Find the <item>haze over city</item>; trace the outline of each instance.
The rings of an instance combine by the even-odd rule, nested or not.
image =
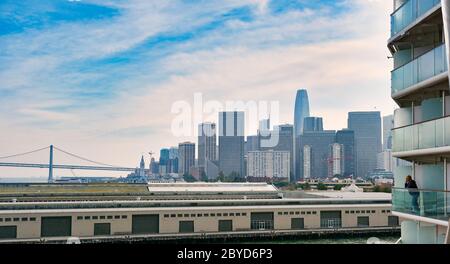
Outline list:
[[[343,1],[202,1],[196,4],[183,1],[84,1],[36,1],[20,4],[15,1],[5,1],[0,6],[0,79],[0,103],[1,155],[13,154],[52,144],[98,161],[125,166],[136,166],[141,156],[151,150],[157,153],[163,147],[175,146],[185,140],[195,141],[195,137],[179,138],[172,135],[170,126],[175,115],[171,111],[172,104],[177,100],[193,101],[194,93],[201,92],[204,100],[280,101],[280,123],[293,123],[293,113],[296,90],[302,88],[308,89],[312,115],[324,117],[324,128],[337,130],[346,127],[348,111],[381,111],[382,115],[392,114],[395,105],[389,95],[391,62],[385,44],[389,36],[389,14],[392,10],[392,3],[388,1],[347,0]],[[45,175],[45,171],[22,169],[1,169],[0,176]],[[246,125],[246,135],[256,134],[258,119]],[[48,162],[48,156],[43,154],[19,161]],[[60,156],[54,159],[64,162],[65,157]]]

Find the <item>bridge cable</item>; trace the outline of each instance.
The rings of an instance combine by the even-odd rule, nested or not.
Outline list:
[[[63,150],[59,148],[54,146],[54,149],[58,150],[66,154],[77,158],[85,161],[93,163],[98,165],[112,167],[119,167],[121,166],[116,166],[99,162],[94,161],[80,156]]]
[[[23,153],[16,154],[7,156],[0,156],[0,159],[5,159],[13,157],[22,156],[30,154],[44,150],[49,148],[49,146],[35,150]]]

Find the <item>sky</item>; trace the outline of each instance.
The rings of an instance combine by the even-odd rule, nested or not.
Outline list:
[[[396,107],[390,96],[390,73],[392,65],[386,45],[389,34],[389,15],[392,10],[392,1],[384,0],[97,0],[1,0],[0,8],[0,157],[53,145],[84,157],[105,163],[135,168],[143,154],[148,164],[149,151],[154,152],[157,159],[160,148],[174,146],[183,141],[195,141],[195,135],[175,136],[171,125],[178,115],[173,110],[175,102],[185,102],[194,108],[194,94],[201,94],[204,103],[213,100],[223,104],[230,100],[248,102],[279,102],[279,123],[292,123],[296,89],[308,89],[311,115],[323,117],[325,130],[346,128],[348,111],[381,111],[382,115],[391,115]],[[40,170],[0,168],[0,177],[16,177],[45,175],[45,171]],[[48,151],[27,156],[0,160],[4,162],[25,162],[48,163]],[[56,152],[55,163],[90,165]],[[246,134],[255,134],[258,120],[253,119],[246,122]],[[92,172],[57,171],[57,176],[92,175]],[[217,114],[212,112],[204,116],[204,121],[216,121]]]

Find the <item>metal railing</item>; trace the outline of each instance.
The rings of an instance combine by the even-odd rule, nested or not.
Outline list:
[[[447,116],[429,121],[394,129],[392,130],[393,138],[393,152],[397,152],[408,151],[441,147],[450,146],[450,116]]]
[[[415,59],[408,63],[396,69],[391,72],[391,93],[394,94],[407,88],[433,77],[445,72],[449,70],[446,61],[446,51],[445,46],[446,45],[442,44]]]
[[[395,35],[415,21],[415,20],[423,15],[434,7],[440,4],[440,0],[408,0],[395,11],[391,16],[391,36]]]
[[[418,189],[392,188],[392,210],[398,212],[431,218],[441,220],[449,220],[448,212],[450,208],[448,203],[450,198],[450,192],[446,191]]]

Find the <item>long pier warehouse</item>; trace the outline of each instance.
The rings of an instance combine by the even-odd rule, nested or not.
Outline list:
[[[373,193],[321,192],[292,194],[288,196],[272,185],[261,183],[154,183],[151,184],[0,184],[0,242],[29,241],[65,241],[70,237],[77,237],[82,240],[129,238],[163,239],[180,237],[213,236],[248,236],[268,234],[279,234],[323,231],[346,232],[356,232],[390,230],[398,230],[399,219],[391,214],[391,194]]]

